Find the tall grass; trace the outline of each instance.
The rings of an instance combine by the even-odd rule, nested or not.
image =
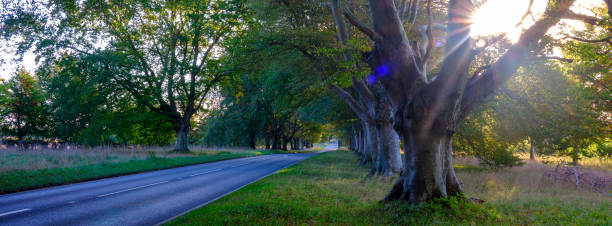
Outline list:
[[[206,154],[213,154],[222,152],[239,153],[253,151],[245,148],[212,148],[200,146],[190,146],[191,153],[187,154],[182,154],[169,152],[173,146],[99,146],[91,148],[84,148],[77,146],[67,146],[62,149],[55,149],[39,146],[26,150],[19,150],[14,147],[0,146],[0,173],[9,171],[20,170],[31,170],[61,168],[68,168],[89,165],[104,164],[121,162],[125,162],[133,160],[143,160],[153,155],[159,158],[169,158],[195,156]]]

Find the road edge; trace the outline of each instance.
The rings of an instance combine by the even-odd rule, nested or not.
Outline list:
[[[318,151],[320,152],[313,153],[313,155],[307,158],[294,162],[276,170],[268,174],[266,174],[248,183],[230,191],[223,194],[213,199],[195,207],[185,211],[177,215],[153,225],[158,226],[162,225],[177,218],[186,214],[194,210],[202,207],[218,200],[219,199],[224,197],[247,186],[260,180],[281,170],[289,167],[305,160],[318,155],[328,151]]]

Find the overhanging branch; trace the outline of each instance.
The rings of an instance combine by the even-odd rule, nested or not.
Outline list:
[[[599,18],[592,16],[581,14],[576,13],[571,11],[569,11],[561,18],[566,19],[575,20],[579,20],[592,25],[597,25],[600,20]]]
[[[579,41],[584,42],[591,43],[595,43],[606,42],[612,45],[612,36],[604,37],[606,38],[596,39],[586,39],[570,36],[568,36],[568,38]]]
[[[512,46],[488,69],[483,72],[482,75],[466,84],[466,89],[461,101],[461,117],[465,117],[471,110],[482,103],[490,96],[506,81],[514,75],[516,71],[525,61],[531,53],[531,49],[534,43],[541,39],[550,28],[557,24],[564,15],[566,15],[575,0],[558,0],[549,2],[547,9],[543,17],[525,31],[519,39],[519,41]]]
[[[342,5],[342,6],[344,10],[344,14],[348,21],[359,30],[375,42],[380,42],[382,41],[382,37],[374,31],[368,27],[357,18],[345,5]]]

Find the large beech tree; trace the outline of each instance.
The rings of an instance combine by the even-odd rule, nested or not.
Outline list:
[[[401,156],[400,151],[399,138],[393,127],[393,115],[392,106],[387,93],[382,86],[374,81],[367,81],[368,78],[362,78],[354,75],[352,78],[352,87],[344,89],[334,84],[329,84],[329,89],[345,102],[357,116],[360,121],[361,129],[355,135],[354,141],[358,143],[356,152],[361,156],[362,162],[373,162],[373,167],[370,174],[390,175],[401,171]],[[341,47],[345,49],[343,53],[344,60],[349,62],[353,59],[350,51],[346,50],[349,37],[348,29],[342,16],[342,10],[338,0],[330,0],[329,5],[336,25],[337,35],[337,39]]]
[[[564,17],[572,19],[575,14],[569,10],[575,0],[550,0],[543,16],[523,32],[519,40],[510,47],[499,59],[484,70],[477,70],[477,74],[470,74],[475,53],[470,36],[470,18],[476,8],[470,0],[450,0],[448,4],[448,19],[445,52],[437,76],[428,76],[428,63],[433,47],[431,13],[429,17],[426,32],[428,38],[419,40],[409,40],[404,26],[405,20],[406,1],[401,1],[399,11],[394,0],[368,0],[372,28],[366,25],[353,16],[349,10],[345,10],[345,15],[351,23],[374,42],[372,50],[363,59],[375,70],[380,67],[385,67],[388,73],[377,77],[388,93],[394,109],[395,129],[401,137],[405,150],[404,171],[385,200],[405,200],[415,205],[435,198],[461,194],[463,190],[455,175],[452,163],[452,137],[458,123],[475,107],[480,105],[511,77],[536,48],[536,44],[541,40],[549,29],[554,26]],[[431,11],[431,1],[427,1],[427,11]],[[415,46],[426,46],[416,50]],[[424,45],[411,45],[420,42]],[[409,1],[416,4],[420,1]]]
[[[186,1],[156,0],[151,1],[99,0],[76,1],[66,0],[32,1],[25,5],[17,3],[8,4],[2,11],[3,20],[2,33],[6,41],[23,39],[17,43],[18,50],[22,52],[33,47],[42,55],[46,53],[62,54],[67,53],[75,54],[89,60],[90,67],[96,76],[111,77],[111,81],[117,84],[133,96],[139,105],[165,117],[173,123],[177,138],[175,151],[187,153],[187,134],[190,130],[192,117],[201,109],[208,93],[224,74],[219,69],[218,54],[220,50],[219,43],[240,31],[245,24],[247,13],[243,0],[190,0]],[[51,60],[55,57],[51,54],[46,58]]]

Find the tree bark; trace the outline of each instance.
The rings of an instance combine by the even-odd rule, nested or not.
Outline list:
[[[530,143],[530,160],[535,160],[535,143],[533,139],[529,139]]]
[[[350,138],[349,149],[354,152],[358,151],[357,150],[357,133],[354,127],[351,130]]]
[[[375,126],[368,123],[363,123],[364,125],[364,151],[363,155],[365,159],[365,163],[374,162],[376,159],[377,161],[378,147],[376,130]]]
[[[389,176],[394,173],[399,173],[402,167],[401,156],[399,144],[399,137],[393,126],[393,109],[385,90],[381,85],[376,84],[376,103],[375,122],[378,145],[378,152],[375,167],[375,172],[379,174]]]
[[[256,142],[255,135],[249,135],[249,148],[252,149],[256,149]]]
[[[378,146],[377,148],[378,152],[376,161],[375,168],[376,173],[383,175],[389,176],[395,173],[400,173],[402,166],[400,149],[399,148],[399,138],[396,132],[393,128],[392,122],[385,124],[377,124],[376,133],[377,131]]]
[[[406,167],[398,179],[391,192],[385,197],[384,201],[399,200],[404,200],[413,204],[417,204],[437,198],[458,195],[462,195],[463,189],[456,176],[452,164],[452,134],[428,134],[428,136],[418,136],[412,132],[409,136],[404,138],[407,142],[405,147],[411,151],[405,152],[405,165]]]
[[[177,139],[173,152],[183,153],[187,153],[189,152],[188,145],[188,138],[187,136],[190,129],[190,125],[189,120],[182,119],[175,122],[175,126],[176,138]]]

